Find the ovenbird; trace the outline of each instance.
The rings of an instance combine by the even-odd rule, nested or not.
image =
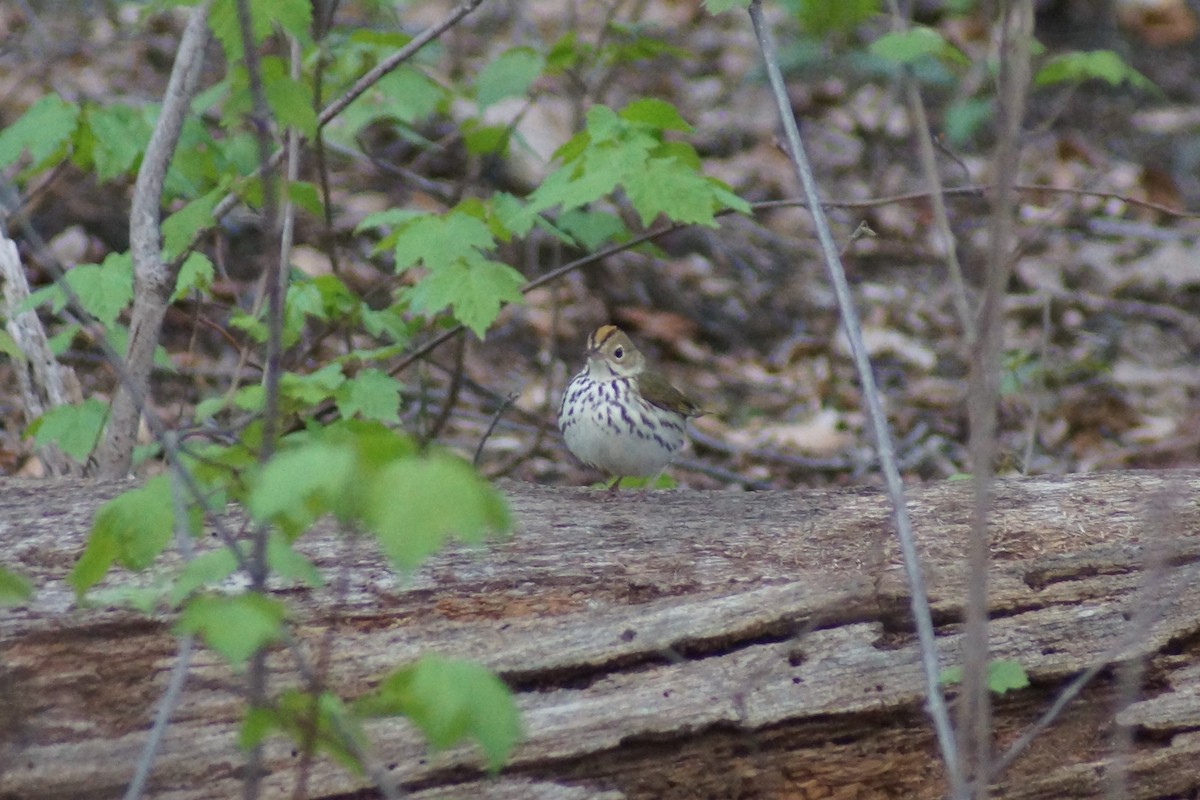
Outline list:
[[[572,380],[564,393],[559,410],[559,427],[569,450],[582,462],[616,477],[611,487],[614,492],[623,476],[649,477],[658,474],[683,446],[687,419],[704,414],[700,408],[660,375],[648,369],[646,359],[624,332],[611,324],[599,328],[588,337],[587,364]]]

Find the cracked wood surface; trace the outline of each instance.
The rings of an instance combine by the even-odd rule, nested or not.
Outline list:
[[[279,587],[293,611],[296,634],[311,654],[332,625],[330,680],[342,697],[359,696],[391,669],[427,650],[478,659],[500,673],[516,691],[528,735],[498,779],[481,779],[480,757],[469,745],[432,755],[401,719],[368,724],[374,759],[418,797],[472,796],[490,798],[942,797],[945,786],[923,701],[920,666],[886,500],[872,489],[738,494],[679,491],[607,502],[593,492],[506,484],[517,527],[510,538],[479,548],[449,548],[411,576],[395,576],[367,541],[350,542],[325,530],[302,540],[301,549],[331,576],[343,574],[350,589],[337,604],[330,591]],[[1111,665],[995,786],[995,796],[1019,798],[1096,797],[1112,787],[1114,718],[1135,733],[1126,757],[1129,797],[1162,798],[1200,792],[1200,472],[1143,472],[1002,481],[996,485],[991,591],[993,657],[1019,660],[1033,685],[996,700],[998,746],[1008,744],[1045,710],[1065,683],[1097,660]],[[0,798],[118,798],[124,791],[176,653],[169,620],[111,608],[79,609],[62,580],[81,551],[93,511],[128,484],[1,481],[0,560],[39,585],[35,603],[0,612]],[[198,654],[151,780],[151,797],[222,798],[238,796],[243,758],[234,745],[241,711],[239,678],[203,648]],[[909,496],[945,665],[959,663],[971,486],[964,482],[912,487]],[[278,738],[267,745],[264,797],[290,797],[299,758]],[[318,758],[308,782],[311,797],[360,796],[364,781]],[[1138,701],[1119,710],[1119,663],[1144,665]],[[282,649],[270,657],[272,688],[298,683],[290,656]],[[151,581],[121,572],[109,584]]]

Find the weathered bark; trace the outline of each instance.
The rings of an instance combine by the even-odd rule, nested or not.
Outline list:
[[[21,310],[30,295],[29,285],[16,243],[0,231],[0,318],[5,320],[5,328],[24,358],[11,360],[21,396],[21,408],[27,425],[50,409],[82,400],[82,390],[71,367],[59,364],[51,349],[47,333],[36,311],[31,309]],[[71,475],[73,462],[55,446],[39,447],[39,454],[50,475]]]
[[[469,745],[432,756],[402,719],[368,725],[374,755],[420,797],[614,798],[943,796],[944,784],[922,698],[919,662],[884,499],[874,490],[742,494],[675,492],[609,502],[587,491],[509,485],[517,527],[511,538],[484,548],[448,550],[408,578],[394,576],[368,544],[351,547],[327,532],[306,538],[303,549],[325,570],[349,569],[350,592],[335,615],[329,590],[287,590],[298,637],[314,648],[330,624],[336,629],[330,679],[343,697],[358,696],[389,670],[428,649],[478,659],[501,673],[516,690],[528,736],[498,780],[481,780],[479,755]],[[1017,659],[1034,684],[997,700],[994,718],[1001,747],[1016,738],[1049,705],[1066,681],[1097,661],[1146,660],[1140,700],[1119,713],[1136,734],[1128,756],[1130,798],[1190,796],[1200,790],[1200,579],[1200,471],[1006,480],[997,484],[990,593],[992,657]],[[39,594],[31,606],[0,612],[0,729],[4,738],[0,798],[118,797],[128,780],[176,652],[168,620],[115,609],[77,609],[62,579],[81,550],[92,509],[122,488],[117,484],[0,482],[0,559],[37,581]],[[225,798],[239,795],[239,680],[211,653],[199,652],[149,785],[155,798]],[[996,797],[1095,798],[1109,786],[1118,670],[1105,671],[994,788]],[[944,661],[959,664],[970,485],[945,483],[913,488],[911,499]],[[291,744],[277,738],[267,746],[265,797],[289,797],[299,760]],[[312,797],[348,796],[364,788],[362,780],[319,758],[308,781]],[[271,657],[273,689],[298,682],[289,657],[283,650]]]

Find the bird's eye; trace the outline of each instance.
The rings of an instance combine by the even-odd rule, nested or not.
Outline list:
[[[614,357],[618,360],[622,359],[624,355],[624,350],[622,346],[617,346],[613,352]]]

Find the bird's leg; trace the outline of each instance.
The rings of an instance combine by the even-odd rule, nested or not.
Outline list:
[[[665,469],[661,469],[648,478],[646,480],[637,496],[639,499],[643,499],[647,497],[649,492],[656,486]]]

